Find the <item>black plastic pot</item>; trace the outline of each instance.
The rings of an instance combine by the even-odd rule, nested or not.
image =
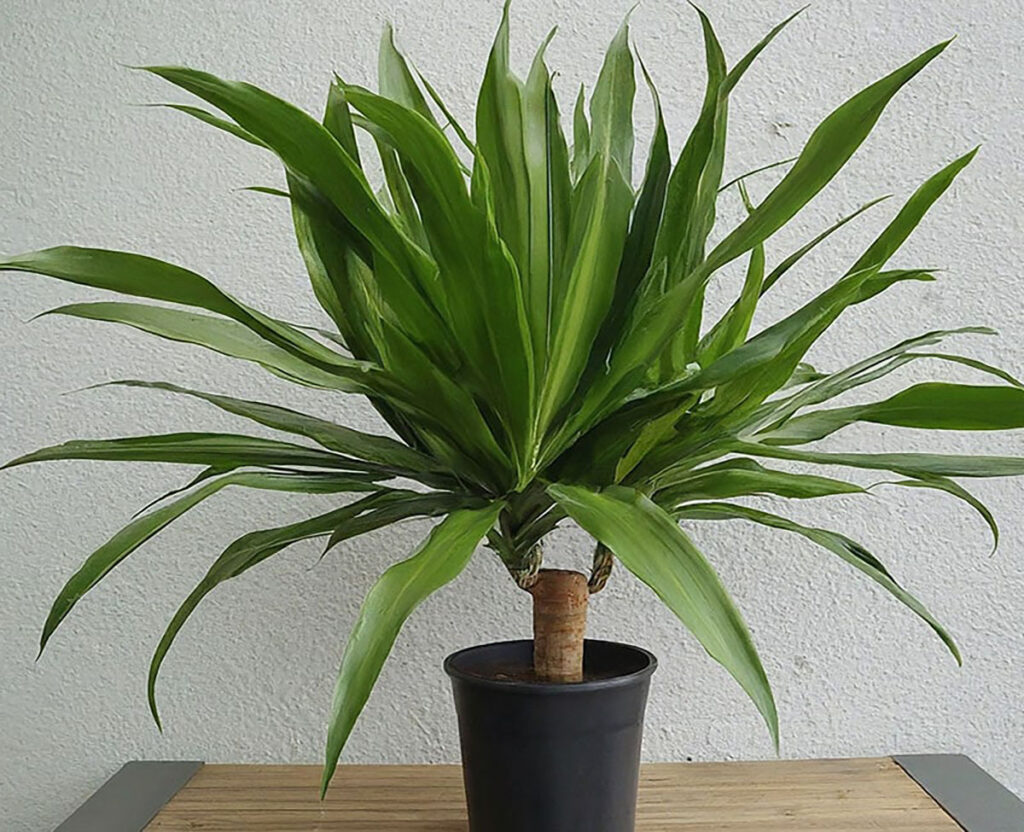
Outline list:
[[[465,786],[471,832],[633,832],[644,714],[650,678],[658,663],[652,654],[640,648],[611,642],[587,640],[584,653],[585,680],[576,684],[516,680],[517,672],[531,667],[533,643],[527,640],[482,645],[455,652],[443,664],[452,682],[459,725]]]

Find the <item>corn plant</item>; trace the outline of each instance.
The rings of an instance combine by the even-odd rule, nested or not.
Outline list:
[[[329,718],[324,789],[404,620],[424,598],[459,575],[481,541],[503,562],[515,584],[528,589],[540,576],[545,535],[571,519],[597,540],[590,589],[600,589],[615,559],[647,585],[749,694],[778,744],[778,716],[768,680],[740,612],[681,522],[745,520],[805,537],[877,582],[926,622],[960,661],[951,635],[866,547],[835,531],[808,527],[733,499],[766,494],[797,499],[866,493],[852,481],[790,470],[792,462],[892,472],[895,485],[947,492],[972,506],[998,534],[992,514],[956,478],[1022,475],[1024,458],[906,453],[822,452],[813,444],[855,422],[940,430],[994,430],[1024,427],[1023,385],[1003,370],[940,347],[955,336],[992,333],[981,326],[919,334],[836,371],[820,372],[804,361],[813,342],[846,310],[904,282],[933,280],[929,268],[886,268],[889,260],[976,152],[957,157],[916,189],[855,262],[838,265],[831,286],[780,320],[751,334],[757,304],[814,248],[865,209],[839,221],[770,266],[765,243],[827,186],[864,141],[893,97],[948,46],[937,44],[851,97],[820,121],[798,156],[780,164],[761,200],[749,193],[761,169],[723,185],[729,95],[759,54],[793,18],[783,22],[730,67],[708,18],[700,14],[708,79],[699,117],[678,153],[672,154],[656,88],[629,45],[628,21],[615,34],[589,96],[581,87],[570,116],[559,109],[542,44],[523,81],[510,69],[507,5],[481,83],[472,137],[385,32],[380,48],[378,93],[334,77],[320,121],[258,87],[178,66],[146,68],[216,109],[167,104],[281,159],[284,186],[258,189],[287,200],[313,292],[334,326],[329,330],[291,325],[230,296],[194,271],[137,254],[76,247],[53,248],[4,259],[0,270],[43,275],[160,303],[100,302],[65,305],[50,313],[121,324],[253,363],[291,383],[368,399],[391,432],[376,436],[281,406],[150,381],[109,382],[191,397],[285,435],[282,439],[200,432],[65,442],[14,459],[7,467],[46,460],[88,459],[170,462],[203,467],[184,487],[160,499],[91,554],[61,590],[44,625],[41,648],[81,598],[123,560],[182,514],[225,487],[351,496],[329,512],[241,536],[216,557],[159,640],[149,674],[150,706],[159,669],[179,630],[209,592],[300,540],[326,539],[326,547],[409,518],[442,518],[412,555],[387,569],[367,595],[344,652]],[[966,366],[993,379],[988,385],[922,382],[882,400],[828,408],[827,403],[922,358]],[[633,185],[633,109],[638,77],[653,98],[655,122],[640,183]],[[743,257],[747,263],[742,288],[723,316],[705,322],[705,290],[726,265]],[[710,241],[721,194],[735,188],[744,202],[745,218]]]

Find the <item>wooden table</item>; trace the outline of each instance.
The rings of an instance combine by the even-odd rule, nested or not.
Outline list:
[[[933,832],[1021,832],[1024,828],[1024,805],[967,758],[957,755],[924,755],[890,758],[769,762],[652,764],[644,766],[639,790],[637,832],[778,832],[782,830],[864,832],[869,830]],[[341,766],[325,801],[318,801],[319,766],[225,765],[130,762],[56,832],[368,832],[466,832],[461,771],[458,766]]]

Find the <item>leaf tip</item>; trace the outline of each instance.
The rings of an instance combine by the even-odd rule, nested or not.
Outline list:
[[[164,731],[161,718],[159,714],[155,696],[155,691],[151,688],[148,695],[149,709],[153,720],[159,732],[163,734]]]
[[[62,307],[42,311],[32,316],[23,322],[26,324],[31,324],[44,317],[53,314],[59,314],[58,310]]]
[[[325,799],[326,794],[336,769],[337,761],[334,762],[326,761],[324,767],[322,774],[319,795],[321,802]]]

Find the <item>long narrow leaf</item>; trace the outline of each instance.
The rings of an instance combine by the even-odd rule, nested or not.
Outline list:
[[[295,542],[323,536],[348,518],[359,513],[365,505],[379,496],[374,494],[348,505],[308,519],[284,526],[247,533],[228,546],[214,562],[201,580],[178,609],[164,632],[151,660],[147,684],[149,706],[154,720],[162,730],[156,699],[156,685],[163,662],[177,635],[203,598],[224,581],[239,575]]]
[[[621,562],[657,594],[701,643],[711,656],[721,663],[745,690],[761,713],[777,747],[778,743],[778,718],[771,689],[745,623],[710,565],[670,516],[646,497],[633,489],[614,486],[597,493],[579,486],[551,485],[547,491],[582,528],[610,549]]]
[[[355,87],[345,88],[353,106],[393,136],[423,218],[424,226],[440,271],[436,291],[444,296],[451,330],[456,334],[479,387],[508,429],[520,453],[520,459],[525,459],[534,390],[533,353],[523,296],[514,263],[485,214],[470,202],[454,151],[442,133],[421,115],[384,98]],[[471,246],[465,245],[467,235],[477,242]]]
[[[455,511],[434,528],[420,547],[410,558],[392,566],[383,574],[367,595],[346,647],[332,701],[324,772],[322,777],[321,794],[325,793],[342,750],[405,620],[425,598],[458,576],[467,564],[478,544],[495,521],[504,504],[496,503],[485,508]]]
[[[525,154],[523,112],[524,84],[511,71],[509,60],[509,0],[503,6],[502,18],[491,49],[476,105],[476,145],[490,177],[496,197],[493,206],[496,226],[520,271],[526,270],[529,263],[529,215],[530,187]]]
[[[787,272],[806,255],[834,233],[863,213],[878,204],[888,199],[890,195],[884,195],[866,203],[851,213],[843,217],[835,223],[824,230],[794,252],[783,259],[768,275],[763,282],[761,289],[761,294],[767,291]]]
[[[864,268],[875,267],[881,268],[909,236],[933,204],[948,188],[959,173],[971,162],[979,149],[975,148],[952,162],[930,178],[918,188],[892,221],[850,269],[850,273]]]
[[[579,183],[574,198],[574,214],[567,249],[567,274],[564,298],[555,298],[552,313],[552,340],[546,377],[539,405],[538,423],[544,431],[574,390],[586,366],[597,335],[614,297],[615,280],[627,233],[633,194],[628,181],[633,143],[632,112],[635,87],[633,61],[628,42],[628,24],[624,21],[609,47],[591,102],[592,121],[591,150],[593,157]]]
[[[444,331],[443,321],[430,294],[435,270],[426,254],[405,237],[377,201],[363,173],[354,160],[323,125],[294,106],[250,84],[222,80],[211,74],[187,68],[163,66],[145,69],[205,100],[231,117],[235,122],[274,150],[290,171],[304,177],[344,216],[378,258],[388,262],[401,287],[388,292],[387,302],[395,307],[413,333],[425,342],[441,346],[437,334]]]
[[[50,638],[78,601],[93,587],[140,546],[186,512],[217,492],[229,486],[320,494],[374,490],[379,487],[365,480],[337,475],[249,472],[242,472],[223,477],[205,485],[173,503],[136,518],[90,555],[64,586],[53,604],[42,632],[39,650],[41,654]]]
[[[868,135],[890,101],[901,88],[947,47],[948,40],[931,48],[854,96],[830,114],[813,132],[792,168],[751,215],[719,243],[709,256],[701,270],[709,274],[765,239],[787,222],[825,186],[845,164]]]
[[[689,502],[771,494],[793,499],[803,499],[842,494],[867,493],[865,489],[855,484],[826,477],[767,469],[752,460],[740,458],[698,469],[670,483],[663,483],[653,498],[656,503],[670,508]]]
[[[1013,387],[976,386],[935,382],[913,386],[881,402],[813,412],[793,418],[777,429],[757,436],[758,441],[770,444],[792,445],[815,441],[858,421],[931,430],[1005,430],[1024,427],[1024,389]]]
[[[375,369],[371,363],[351,362],[348,369],[342,370],[340,366],[327,371],[263,339],[244,326],[229,319],[144,304],[121,302],[93,302],[67,305],[50,310],[46,313],[124,324],[156,336],[179,342],[201,346],[230,357],[257,363],[269,371],[288,380],[312,387],[358,393],[369,393],[374,389],[369,380]]]
[[[991,510],[977,497],[958,483],[948,478],[939,476],[930,476],[906,480],[878,483],[879,486],[886,485],[937,490],[950,494],[965,503],[978,513],[989,528],[992,535],[993,543],[992,554],[998,549],[1000,537],[999,526]]]
[[[829,530],[804,526],[782,517],[755,509],[720,503],[708,503],[683,508],[676,513],[680,519],[717,520],[732,519],[744,519],[764,525],[800,534],[835,554],[870,577],[913,611],[932,628],[951,652],[958,664],[962,664],[962,657],[953,639],[921,602],[899,585],[880,561],[862,546],[844,535]]]
[[[812,134],[793,167],[752,214],[718,244],[701,266],[641,315],[637,315],[631,327],[613,353],[607,374],[591,391],[588,411],[603,414],[609,405],[634,388],[649,366],[651,360],[664,346],[710,276],[721,267],[765,240],[787,222],[830,182],[864,140],[893,96],[947,46],[947,42],[935,46],[853,97],[827,117]]]
[[[831,453],[793,449],[741,441],[733,446],[733,450],[755,456],[790,460],[818,464],[843,466],[875,470],[886,470],[912,476],[987,477],[1024,476],[1024,458],[999,456],[930,454],[920,453],[861,454],[855,453]]]
[[[203,308],[236,320],[270,342],[323,369],[346,366],[345,359],[287,324],[276,320],[240,303],[194,272],[150,257],[124,252],[64,246],[23,254],[0,261],[0,271],[16,271],[45,275],[78,284],[120,293]]]
[[[788,397],[772,404],[747,427],[748,432],[756,431],[771,423],[780,424],[804,407],[821,403],[863,384],[874,380],[896,369],[908,360],[913,360],[913,349],[939,343],[949,337],[966,334],[995,335],[994,331],[984,327],[963,327],[955,330],[935,330],[906,340],[859,361],[836,373],[828,374]]]
[[[558,287],[568,234],[571,186],[567,145],[561,126],[550,73],[544,61],[544,53],[554,31],[539,48],[532,65],[522,95],[523,149],[529,192],[527,224],[528,240],[528,260],[519,265],[534,350],[534,363],[539,372],[543,367],[550,337],[552,299],[563,294]]]
[[[412,476],[437,472],[437,464],[428,457],[388,437],[369,434],[332,422],[272,404],[244,400],[182,387],[170,383],[122,380],[107,383],[113,385],[154,389],[201,399],[223,410],[243,417],[277,430],[304,436],[333,451],[392,469],[401,474]]]
[[[42,461],[69,460],[141,461],[240,467],[245,466],[288,466],[319,467],[352,471],[378,470],[378,466],[322,450],[274,440],[230,434],[193,432],[99,440],[72,440],[61,444],[40,449],[7,462],[0,470]]]

